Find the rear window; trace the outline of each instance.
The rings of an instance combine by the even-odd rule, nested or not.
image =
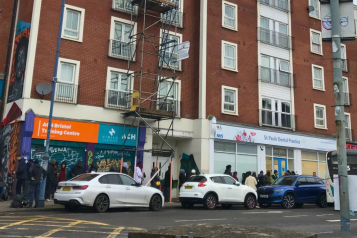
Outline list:
[[[90,181],[99,175],[97,174],[84,174],[80,175],[70,180],[71,181]]]
[[[202,176],[193,176],[187,181],[190,182],[196,182],[198,183],[207,181],[206,177]]]
[[[293,185],[297,178],[298,177],[284,177],[286,176],[282,177],[278,179],[275,181],[274,181],[273,185],[285,185],[289,186]]]

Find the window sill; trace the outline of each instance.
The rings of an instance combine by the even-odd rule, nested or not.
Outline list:
[[[78,39],[72,38],[66,36],[62,36],[61,38],[67,40],[73,41],[76,42],[83,43],[83,40],[82,39]]]
[[[168,67],[164,65],[162,67],[169,70],[173,70],[182,72],[183,71],[181,67],[177,68],[173,67]]]
[[[319,127],[315,126],[315,129],[326,130],[328,130],[328,128],[324,127]]]
[[[237,71],[239,70],[230,68],[224,67],[222,66],[221,68],[225,70],[235,72],[239,72]]]
[[[233,28],[228,26],[226,26],[222,24],[222,28],[223,28],[234,31],[238,32],[238,29],[237,28]]]
[[[221,113],[224,114],[234,116],[239,116],[239,114],[235,112],[222,111]]]
[[[313,90],[325,92],[327,91],[325,89],[317,88],[313,87]]]
[[[125,57],[115,56],[108,55],[109,58],[117,59],[121,60],[130,61],[134,63],[136,62],[136,59],[135,58],[132,60]]]
[[[311,51],[311,53],[318,55],[323,56],[323,53],[322,53]]]
[[[309,17],[319,20],[321,20],[321,18],[319,17],[315,17],[317,16],[311,15],[309,13]]]

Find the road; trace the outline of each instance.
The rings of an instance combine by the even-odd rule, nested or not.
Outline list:
[[[322,209],[315,206],[311,206],[307,205],[300,209],[285,210],[278,206],[265,209],[245,210],[244,207],[236,206],[229,210],[225,210],[220,207],[213,211],[208,211],[197,205],[193,209],[187,210],[177,206],[171,206],[166,208],[159,212],[151,212],[146,209],[115,209],[111,210],[107,213],[101,214],[96,213],[88,209],[83,209],[73,213],[69,213],[64,210],[48,211],[14,212],[0,213],[0,237],[4,238],[9,237],[35,237],[39,238],[48,237],[61,237],[76,238],[80,237],[113,238],[122,238],[127,237],[128,232],[137,230],[163,227],[178,226],[188,224],[232,224],[262,226],[281,229],[302,231],[318,233],[320,238],[325,238],[340,237],[340,231],[339,212],[335,211],[331,208]],[[357,238],[357,219],[351,221],[353,238]]]

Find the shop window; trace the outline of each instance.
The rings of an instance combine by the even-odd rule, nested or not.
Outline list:
[[[289,159],[288,162],[288,170],[292,171],[290,172],[295,171],[294,160],[293,159]]]
[[[310,175],[312,176],[315,171],[316,175],[318,172],[318,163],[313,161],[302,161],[302,174],[305,175]]]
[[[294,158],[294,150],[288,150],[288,158]]]
[[[237,149],[238,153],[247,154],[257,154],[257,146],[255,145],[238,144],[237,144]]]
[[[230,152],[235,153],[236,151],[236,144],[234,143],[218,142],[216,141],[214,144],[214,150],[217,151],[226,152]]]
[[[312,176],[314,172],[321,178],[325,178],[326,170],[326,153],[324,152],[319,152],[303,151],[301,152],[302,166],[302,175],[310,175]]]
[[[214,157],[214,173],[219,174],[223,174],[225,170],[227,165],[231,165],[232,167],[232,172],[234,172],[236,167],[236,156],[235,154],[231,154],[225,153],[215,152]]]
[[[267,155],[266,160],[266,172],[270,171],[271,173],[272,171],[272,157],[268,157]]]
[[[326,163],[319,163],[319,175],[317,175],[321,178],[325,179],[326,177]]]
[[[272,147],[266,147],[266,155],[267,155],[271,156],[272,154]]]

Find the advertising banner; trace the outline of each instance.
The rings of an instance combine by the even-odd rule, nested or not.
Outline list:
[[[123,145],[124,141],[126,146],[136,146],[137,136],[137,128],[135,127],[132,128],[128,127],[125,128],[125,134],[124,131],[124,127],[122,126],[118,126],[106,125],[102,124],[99,126],[98,143],[106,144],[119,145]],[[127,138],[126,140],[124,139]]]

